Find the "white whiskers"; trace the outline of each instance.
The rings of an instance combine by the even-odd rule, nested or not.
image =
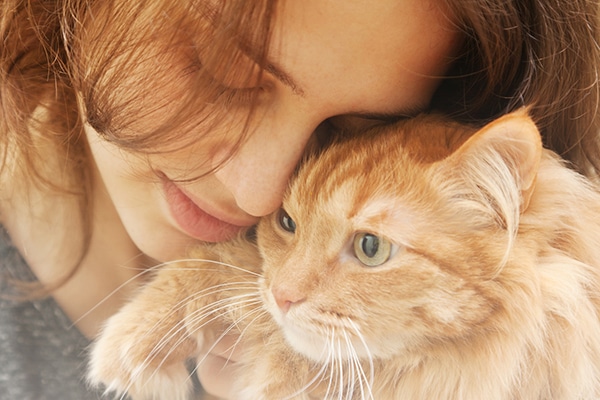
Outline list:
[[[134,282],[141,277],[156,271],[159,269],[168,269],[172,264],[187,263],[203,263],[214,264],[233,269],[259,277],[262,275],[235,265],[230,264],[214,260],[195,258],[188,258],[186,259],[180,259],[166,262],[150,267],[143,269],[137,274],[128,279],[114,289],[87,311],[72,322],[71,327],[73,327],[82,320],[84,319],[113,296],[126,286]],[[181,268],[182,267],[173,268],[181,271],[188,270],[195,270],[212,271],[205,268],[191,267]],[[219,272],[220,270],[215,269],[214,272]]]
[[[208,275],[212,271],[223,274],[225,268],[243,272],[248,277],[202,289],[181,299],[174,299],[174,304],[170,305],[167,311],[156,320],[152,320],[141,336],[138,332],[135,341],[130,341],[132,347],[148,338],[155,344],[144,355],[144,360],[138,359],[133,366],[127,367],[129,374],[119,377],[125,382],[107,385],[107,391],[117,390],[121,400],[126,398],[128,392],[134,389],[146,391],[145,386],[149,390],[166,375],[162,369],[171,356],[189,339],[193,340],[206,325],[218,320],[232,310],[238,310],[246,318],[259,318],[266,313],[261,307],[257,278],[261,274],[233,265],[212,260],[200,259],[187,259],[162,264],[143,271],[126,281],[76,321],[75,324],[86,316],[125,286],[141,276],[160,269],[178,271],[198,271]],[[217,342],[236,327],[242,318],[240,318],[225,330],[217,340]],[[195,371],[197,367],[188,374],[188,381]],[[128,352],[128,347],[121,347],[120,351]],[[216,266],[206,268],[207,262]],[[161,335],[157,340],[153,336]],[[194,353],[188,355],[194,358]],[[208,351],[214,349],[215,344]],[[184,368],[182,363],[179,368]]]
[[[300,389],[289,396],[285,400],[291,399],[306,391],[313,389],[321,383],[326,385],[323,399],[334,400],[374,400],[372,389],[374,377],[374,363],[365,341],[356,324],[347,317],[346,321],[352,328],[351,332],[344,328],[329,328],[326,334],[327,339],[324,343],[322,366],[312,379]],[[357,338],[367,354],[368,374],[366,372],[352,338]]]

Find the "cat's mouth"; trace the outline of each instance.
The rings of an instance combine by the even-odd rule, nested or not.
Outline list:
[[[365,337],[361,332],[360,324],[351,316],[332,310],[328,310],[318,307],[312,307],[309,300],[292,308],[286,313],[281,313],[279,308],[275,304],[271,291],[267,282],[263,278],[261,282],[262,288],[261,292],[264,304],[281,329],[289,345],[297,351],[316,362],[325,363],[330,362],[332,357],[343,360],[359,358],[368,360],[372,355]]]

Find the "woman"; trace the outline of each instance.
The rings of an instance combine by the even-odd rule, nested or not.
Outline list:
[[[223,241],[277,208],[287,181],[307,145],[324,145],[329,131],[388,123],[424,111],[441,112],[477,125],[524,104],[533,105],[532,113],[541,126],[546,145],[567,158],[578,171],[594,177],[598,168],[598,3],[584,0],[475,1],[454,0],[304,1],[176,1],[152,0],[132,2],[82,0],[42,1],[5,0],[2,4],[0,155],[0,221],[5,231],[2,248],[3,299],[0,308],[0,391],[10,398],[96,398],[83,382],[84,349],[106,318],[120,307],[134,288],[129,283],[141,270],[182,257],[196,241]],[[226,362],[228,343],[220,343],[197,372],[206,390],[225,398],[236,363]]]

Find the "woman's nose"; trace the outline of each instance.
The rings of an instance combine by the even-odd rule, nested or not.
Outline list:
[[[280,205],[290,177],[302,156],[305,148],[312,135],[314,128],[301,130],[269,129],[251,132],[242,144],[216,171],[216,177],[233,195],[238,207],[247,213],[254,216],[264,216],[276,210]]]

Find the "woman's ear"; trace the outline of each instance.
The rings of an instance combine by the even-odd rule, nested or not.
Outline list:
[[[478,131],[471,137],[454,153],[446,161],[451,163],[453,167],[467,172],[472,168],[478,169],[476,176],[488,170],[490,174],[494,171],[508,171],[512,176],[521,194],[521,212],[527,208],[533,191],[542,153],[542,142],[539,130],[529,115],[527,108],[522,108],[516,111],[501,117],[485,126]],[[507,168],[498,168],[498,163],[503,163]]]

